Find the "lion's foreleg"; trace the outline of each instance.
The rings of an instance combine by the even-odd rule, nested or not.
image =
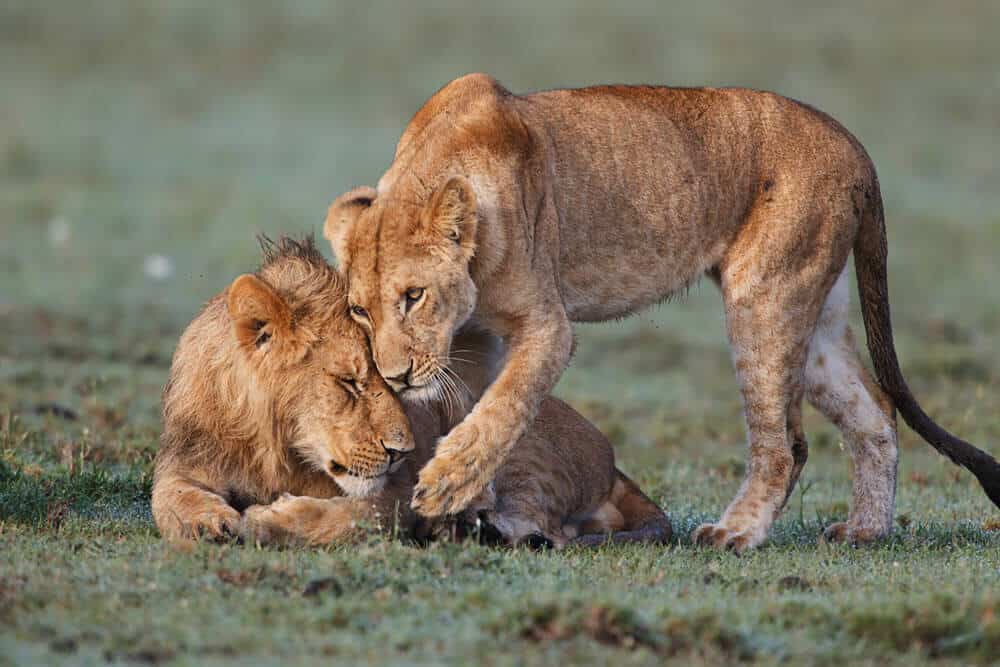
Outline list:
[[[270,505],[253,505],[245,511],[242,529],[242,533],[245,538],[264,544],[322,545],[356,540],[374,532],[389,532],[396,528],[406,529],[401,523],[406,520],[397,514],[395,508],[371,499],[339,497],[326,499],[291,495],[286,493]]]
[[[182,540],[202,538],[223,539],[236,536],[239,531],[241,518],[239,512],[229,504],[223,496],[207,487],[182,475],[158,470],[152,493],[152,509],[155,521],[163,537],[170,540]]]
[[[572,346],[572,329],[566,314],[559,305],[553,304],[519,320],[518,329],[508,338],[509,354],[504,367],[469,415],[439,442],[434,458],[421,470],[413,501],[413,508],[425,516],[433,517],[456,513],[467,507],[486,487],[536,414],[541,401],[555,385],[569,360]]]

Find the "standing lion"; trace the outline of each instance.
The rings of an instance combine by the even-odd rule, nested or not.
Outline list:
[[[662,301],[707,274],[719,286],[749,434],[749,461],[745,481],[719,521],[695,529],[695,542],[741,551],[762,543],[794,486],[808,455],[800,408],[806,398],[840,428],[850,446],[854,472],[853,500],[848,521],[827,528],[829,538],[864,543],[891,532],[898,462],[895,410],[934,447],[975,475],[993,501],[1000,506],[1000,466],[993,457],[948,433],[925,414],[906,385],[896,357],[889,314],[883,206],[875,168],[860,143],[836,121],[813,108],[775,94],[743,89],[693,89],[616,85],[515,95],[484,74],[456,79],[435,94],[414,116],[400,138],[393,163],[375,188],[359,188],[338,198],[330,208],[325,228],[348,282],[352,316],[367,330],[378,371],[405,400],[420,400],[445,366],[454,333],[470,323],[503,337],[510,347],[503,369],[469,414],[438,445],[434,459],[421,471],[413,506],[427,517],[463,510],[486,488],[563,372],[572,351],[572,323],[619,319]],[[853,250],[875,381],[861,364],[848,323],[847,259]]]

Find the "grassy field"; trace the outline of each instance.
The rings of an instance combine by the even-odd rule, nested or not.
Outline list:
[[[1000,514],[967,476],[903,428],[897,530],[888,542],[867,550],[818,543],[822,526],[846,516],[850,487],[847,458],[836,430],[809,411],[810,463],[769,544],[744,558],[694,548],[686,535],[701,521],[717,516],[740,482],[744,463],[742,417],[724,338],[719,299],[711,285],[627,322],[579,328],[579,353],[557,389],[615,440],[620,464],[670,511],[679,535],[669,548],[624,547],[542,554],[453,544],[420,549],[380,540],[352,548],[271,550],[229,545],[172,549],[160,542],[149,513],[150,464],[157,448],[159,396],[177,336],[203,301],[258,261],[254,235],[317,231],[328,201],[348,187],[377,180],[409,115],[441,84],[467,71],[488,70],[515,91],[605,81],[756,86],[807,100],[839,118],[865,142],[879,168],[888,209],[893,309],[904,370],[928,411],[954,431],[1000,455],[1000,289],[1000,162],[996,158],[1000,128],[1000,5],[986,0],[941,4],[894,0],[824,8],[787,0],[733,4],[708,0],[690,5],[514,2],[397,7],[381,0],[359,9],[317,1],[226,3],[87,0],[56,3],[7,0],[0,5],[0,599],[0,664],[176,663],[374,664],[733,663],[965,664],[1000,656]]]

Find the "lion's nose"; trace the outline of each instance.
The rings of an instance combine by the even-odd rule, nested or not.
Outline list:
[[[389,449],[396,450],[400,452],[409,452],[415,448],[415,444],[410,434],[401,428],[396,428],[388,434],[387,439],[381,441],[384,448]]]
[[[385,379],[393,389],[395,391],[400,391],[409,387],[413,368],[413,360],[411,359],[407,368],[404,372],[393,376],[386,376]]]

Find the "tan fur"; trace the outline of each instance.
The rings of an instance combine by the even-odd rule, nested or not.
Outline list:
[[[420,109],[402,134],[393,163],[374,190],[349,193],[331,205],[325,229],[348,279],[353,316],[367,329],[379,371],[405,399],[420,397],[439,372],[453,333],[468,321],[504,337],[510,350],[502,371],[475,407],[439,444],[435,458],[422,470],[413,505],[422,515],[439,516],[463,510],[486,488],[562,373],[572,348],[571,321],[601,321],[622,317],[661,301],[707,273],[719,283],[725,306],[727,331],[744,400],[749,439],[747,477],[719,522],[695,530],[695,541],[742,551],[762,542],[793,487],[808,454],[801,426],[801,400],[806,397],[849,432],[857,481],[846,538],[862,542],[890,531],[895,477],[895,425],[887,406],[899,405],[908,422],[944,453],[973,471],[998,503],[1000,475],[994,459],[936,427],[919,409],[902,380],[892,343],[885,286],[885,238],[877,176],[865,150],[843,127],[819,111],[775,94],[749,90],[607,86],[515,96],[487,75],[468,75],[445,86]],[[870,379],[847,340],[846,320],[819,327],[831,290],[854,248],[867,330],[882,390]],[[817,338],[836,355],[841,372],[834,377],[807,370],[810,346]],[[852,426],[849,405],[819,399],[818,385],[829,382],[836,396],[855,395],[867,418]],[[406,298],[418,288],[420,300]]]
[[[602,433],[566,403],[550,396],[543,399],[539,412],[486,489],[457,518],[464,527],[484,523],[497,531],[506,544],[546,544],[559,548],[567,545],[598,546],[608,541],[619,543],[630,542],[665,543],[672,534],[669,518],[635,484],[616,468],[613,447]],[[462,390],[461,413],[453,411],[441,399],[429,401],[430,408],[438,411],[446,423],[441,434],[462,418],[493,378],[503,353],[502,344],[493,336],[473,329],[460,331],[449,356],[458,371],[440,371],[455,374]],[[465,362],[469,357],[478,360],[473,366]]]
[[[238,277],[227,291],[211,300],[180,338],[163,399],[164,430],[155,468],[152,503],[154,517],[162,535],[172,540],[202,536],[220,538],[248,531],[268,541],[295,534],[309,543],[325,542],[348,534],[362,522],[413,522],[406,508],[416,468],[411,462],[396,463],[406,468],[385,484],[391,458],[413,450],[414,444],[405,412],[372,366],[363,332],[347,317],[342,281],[310,243],[299,244],[286,239],[270,249],[259,273]],[[239,510],[251,505],[271,503],[282,494],[311,497],[305,500],[285,497],[268,509],[250,507],[243,521]],[[376,494],[369,500],[339,498],[346,493],[360,496]]]
[[[543,401],[535,421],[515,446],[484,494],[461,514],[468,523],[478,518],[497,529],[507,542],[515,544],[541,539],[557,548],[567,545],[597,546],[606,542],[666,543],[672,534],[668,518],[633,482],[615,467],[613,449],[605,436],[564,402],[548,396]]]
[[[396,528],[409,535],[416,526],[408,506],[418,468],[432,457],[434,440],[460,420],[493,378],[502,348],[496,338],[473,330],[458,335],[452,358],[460,368],[429,404],[410,406],[407,415],[372,367],[364,334],[346,315],[346,288],[309,243],[299,244],[286,239],[271,250],[260,273],[238,277],[227,291],[213,299],[182,335],[164,396],[164,433],[154,475],[153,514],[161,533],[169,539],[242,535],[262,543],[323,544],[351,539],[371,528]],[[589,422],[557,399],[546,399],[540,415],[497,478],[496,494],[478,506],[510,544],[536,535],[559,546],[569,542],[562,528],[621,505],[620,522],[591,520],[583,531],[600,544],[612,531],[629,531],[609,538],[618,541],[663,541],[671,536],[667,516],[633,485],[625,494],[609,442]],[[400,464],[390,465],[389,449],[409,455]]]

